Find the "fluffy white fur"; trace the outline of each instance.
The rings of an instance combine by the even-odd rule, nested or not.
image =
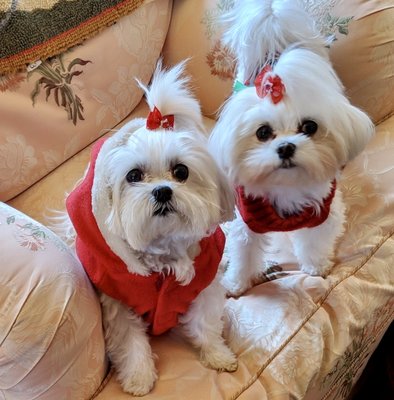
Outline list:
[[[126,264],[130,272],[146,276],[153,272],[173,273],[182,286],[188,284],[194,276],[193,258],[200,252],[199,241],[217,228],[218,224],[233,217],[234,196],[227,180],[208,151],[206,134],[203,129],[200,107],[187,88],[188,79],[183,76],[184,62],[168,70],[163,70],[159,63],[149,89],[144,87],[147,101],[151,109],[157,106],[163,115],[175,114],[175,127],[173,131],[158,129],[153,131],[146,129],[146,119],[135,119],[125,125],[105,142],[97,158],[92,193],[93,212],[102,235],[111,248]],[[139,396],[149,393],[158,377],[145,325],[142,319],[131,310],[105,294],[101,294],[106,343],[109,356],[115,367],[119,381],[126,392]],[[218,370],[233,371],[237,368],[237,360],[222,338],[222,315],[224,308],[225,292],[217,276],[208,288],[200,293],[186,314],[181,319],[180,329],[200,351],[202,364]],[[154,189],[165,186],[170,187],[173,193],[168,207],[172,210],[164,215],[154,215],[163,205],[157,204],[152,193]],[[183,163],[189,170],[187,181],[179,182],[173,175],[173,166]],[[143,178],[139,183],[129,183],[126,179],[128,172],[134,169],[142,170]]]
[[[297,43],[297,46],[312,49],[323,57],[327,57],[326,40],[322,38],[314,22],[303,8],[303,0],[235,0],[234,7],[220,18],[225,30],[222,41],[233,50],[237,60],[237,79],[244,83],[248,79],[253,81],[262,66],[266,63],[273,63],[281,53],[291,45]]]
[[[280,103],[274,104],[269,96],[262,98],[257,96],[255,87],[249,87],[232,95],[222,108],[219,120],[210,138],[210,148],[235,186],[244,186],[246,193],[258,197],[267,197],[281,215],[297,213],[306,206],[319,206],[330,191],[331,182],[338,177],[343,167],[362,151],[374,131],[373,124],[365,113],[350,104],[341,84],[325,54],[324,42],[313,30],[313,22],[296,1],[247,0],[237,2],[234,10],[224,19],[234,22],[225,35],[226,40],[236,53],[239,63],[238,76],[248,79],[267,62],[272,64],[272,57],[265,59],[267,55],[280,54],[273,66],[273,73],[280,77],[285,87],[285,95]],[[314,228],[306,228],[288,233],[302,271],[315,275],[327,276],[333,264],[332,260],[336,239],[342,234],[345,215],[345,209],[340,192],[337,188],[328,219],[322,224]],[[224,285],[231,294],[239,295],[250,287],[261,271],[264,252],[267,247],[267,235],[260,235],[252,232],[238,215],[232,226],[229,239],[229,265],[223,280]],[[288,160],[281,160],[278,153],[279,146],[289,143],[295,147],[294,155]],[[300,126],[310,119],[318,124],[317,132],[310,136],[300,132]],[[273,133],[266,141],[257,140],[256,131],[263,125],[272,127]]]

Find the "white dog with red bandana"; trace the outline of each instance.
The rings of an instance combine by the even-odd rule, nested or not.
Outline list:
[[[148,334],[158,335],[176,327],[199,349],[201,361],[205,366],[221,371],[234,371],[237,367],[237,360],[222,338],[225,291],[219,280],[219,264],[223,255],[224,235],[217,225],[233,217],[234,195],[227,180],[208,151],[199,104],[193,97],[187,87],[188,79],[183,76],[184,62],[168,70],[162,70],[159,64],[149,88],[144,88],[150,111],[147,119],[135,119],[126,124],[110,138],[98,141],[93,147],[90,165],[84,178],[67,198],[67,210],[76,232],[76,251],[89,277],[100,293],[107,350],[122,387],[127,392],[140,397],[151,390],[158,376]]]
[[[235,92],[224,105],[210,141],[211,149],[237,189],[238,195],[237,219],[232,225],[228,240],[229,250],[229,264],[223,282],[230,294],[239,295],[249,288],[261,273],[269,232],[286,232],[292,243],[294,252],[302,271],[312,275],[326,276],[332,267],[336,240],[342,234],[345,217],[345,208],[337,183],[342,168],[363,150],[374,131],[373,124],[365,113],[350,104],[344,93],[344,89],[328,59],[327,49],[311,18],[297,0],[237,0],[233,9],[224,18],[227,28],[223,39],[237,57],[238,65]]]

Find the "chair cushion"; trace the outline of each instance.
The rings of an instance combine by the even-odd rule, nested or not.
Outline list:
[[[104,378],[107,371],[100,307],[97,297],[79,262],[63,242],[45,227],[7,205],[0,202],[0,236],[1,250],[0,299],[0,399],[26,399],[47,400],[60,399],[87,400],[95,393]]]

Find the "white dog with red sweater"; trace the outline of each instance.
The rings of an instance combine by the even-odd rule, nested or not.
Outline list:
[[[225,292],[219,281],[218,267],[223,254],[224,234],[217,225],[233,217],[234,195],[226,179],[208,151],[199,105],[187,88],[187,80],[183,75],[184,63],[165,71],[158,66],[149,89],[144,87],[150,110],[147,120],[141,118],[130,121],[109,139],[94,144],[90,166],[83,180],[67,199],[67,209],[76,232],[76,251],[91,280],[100,292],[107,349],[123,389],[134,395],[144,395],[151,390],[157,378],[157,374],[148,334],[160,334],[177,326],[200,351],[200,359],[205,366],[222,371],[234,371],[237,367],[237,360],[222,338]]]
[[[337,184],[342,168],[362,151],[374,132],[373,124],[365,113],[350,104],[344,93],[344,89],[328,59],[326,44],[315,27],[314,22],[298,0],[237,0],[233,9],[223,18],[226,25],[224,41],[233,51],[237,58],[237,79],[234,86],[235,92],[224,105],[211,137],[210,148],[238,191],[237,218],[232,225],[228,240],[229,252],[229,265],[222,282],[231,294],[239,295],[249,288],[261,273],[270,232],[286,232],[302,271],[313,275],[326,276],[332,268],[336,240],[342,234],[345,217],[345,207]]]

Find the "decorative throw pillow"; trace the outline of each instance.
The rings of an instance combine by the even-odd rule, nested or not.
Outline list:
[[[20,193],[123,120],[139,103],[143,94],[135,80],[137,76],[143,83],[148,83],[154,69],[165,39],[171,14],[172,0],[147,0],[135,10],[82,44],[49,59],[39,61],[29,66],[28,71],[17,72],[0,76],[0,200],[6,201]]]
[[[0,238],[1,248],[0,303],[0,398],[15,399],[36,399],[45,400],[62,399],[85,400],[91,398],[100,385],[107,371],[100,305],[97,297],[82,267],[65,244],[46,228],[18,211],[0,202]]]

